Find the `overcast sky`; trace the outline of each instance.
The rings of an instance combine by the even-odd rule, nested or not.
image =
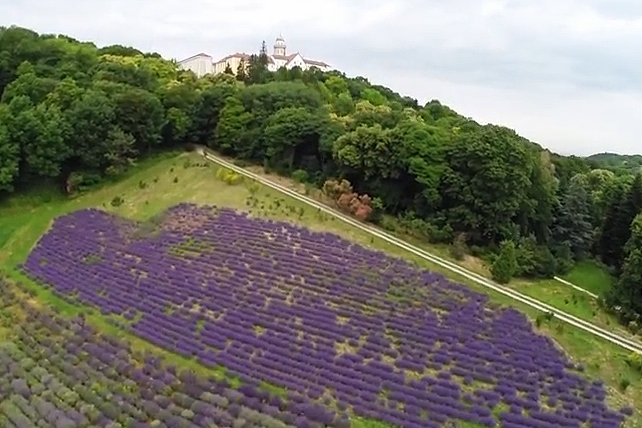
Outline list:
[[[560,153],[585,155],[598,152],[642,153],[642,1],[638,0],[337,0],[312,1],[276,0],[271,1],[175,0],[0,0],[0,25],[19,25],[41,32],[66,34],[79,39],[94,41],[97,45],[124,44],[179,60],[202,51],[218,58],[236,51],[256,52],[265,39],[270,50],[279,31],[285,37],[289,52],[299,51],[305,56],[327,62],[351,76],[360,75],[424,102],[435,99],[482,123],[491,122],[511,127],[524,136]]]

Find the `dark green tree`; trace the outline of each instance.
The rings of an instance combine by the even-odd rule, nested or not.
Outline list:
[[[262,43],[260,51],[258,60],[261,65],[267,68],[268,64],[268,55],[267,48],[265,40],[263,40]]]
[[[496,257],[491,266],[491,273],[494,280],[501,284],[508,283],[517,271],[518,266],[517,265],[515,243],[511,241],[502,241],[500,244],[500,249],[499,253]]]
[[[242,58],[240,61],[236,71],[236,80],[242,82],[246,82],[248,81],[247,70],[248,63]]]
[[[606,299],[608,304],[622,307],[621,312],[628,321],[634,318],[642,316],[642,214],[638,214],[633,221],[631,225],[631,235],[624,249],[625,257],[620,277],[613,287],[608,293]]]
[[[192,128],[189,134],[193,143],[204,145],[209,145],[212,141],[215,129],[219,119],[220,113],[225,105],[225,100],[236,93],[236,81],[229,75],[218,76],[216,78],[215,83],[201,91],[195,105],[194,114],[192,121]]]
[[[562,197],[560,203],[556,206],[552,231],[554,242],[561,244],[568,243],[570,249],[575,259],[580,260],[588,256],[592,245],[593,237],[593,227],[591,223],[591,211],[592,203],[591,198],[584,188],[579,185],[572,185]]]
[[[0,105],[0,192],[5,191],[13,191],[13,183],[17,176],[19,171],[20,149],[18,142],[12,139],[7,124],[10,119],[10,113],[8,107],[4,105]]]
[[[631,223],[635,217],[642,209],[642,176],[638,174],[631,185],[627,188],[621,187],[615,191],[607,207],[603,224],[600,233],[598,252],[601,257],[603,262],[619,270],[624,260],[624,247],[630,236],[630,231]]]
[[[114,99],[116,118],[117,125],[125,132],[133,136],[136,142],[136,151],[143,153],[150,153],[154,147],[160,143],[161,139],[161,130],[164,119],[163,107],[158,97],[152,93],[142,89],[134,88],[129,88],[122,92],[117,94]]]
[[[113,173],[120,173],[133,164],[133,161],[137,154],[135,147],[135,139],[129,134],[127,134],[117,127],[112,127],[108,134],[107,149],[104,156],[109,164],[108,172]]]
[[[82,96],[74,102],[71,109],[66,113],[73,130],[70,137],[71,144],[74,149],[74,162],[67,167],[67,173],[77,169],[89,169],[101,171],[109,165],[106,155],[108,148],[108,142],[116,119],[115,112],[115,107],[111,99],[99,90],[88,90]]]
[[[532,164],[528,152],[514,131],[493,125],[486,125],[476,132],[467,132],[457,135],[446,151],[446,168],[441,180],[440,191],[443,203],[444,214],[455,230],[468,232],[473,242],[481,244],[496,243],[514,235],[514,220],[521,208],[531,184],[530,179]]]
[[[254,54],[250,55],[247,73],[247,82],[250,84],[259,84],[267,82],[269,73],[268,68],[268,61],[267,50],[265,46],[265,42],[264,41],[258,55]]]
[[[355,106],[354,102],[348,93],[344,91],[344,93],[339,94],[336,98],[333,103],[333,107],[336,114],[340,116],[346,116],[354,112]]]
[[[210,147],[220,150],[223,154],[230,155],[234,155],[241,153],[245,158],[250,157],[251,153],[243,153],[248,141],[247,129],[252,118],[250,113],[246,112],[241,102],[235,97],[228,97],[222,110],[217,124],[213,139],[210,143]]]
[[[266,159],[272,167],[281,172],[291,172],[301,167],[302,160],[306,157],[311,157],[314,161],[315,170],[320,170],[322,166],[319,150],[319,142],[322,122],[318,114],[301,107],[292,107],[279,110],[268,118],[264,133],[266,146]]]

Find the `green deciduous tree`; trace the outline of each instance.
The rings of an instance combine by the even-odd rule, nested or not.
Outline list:
[[[192,127],[190,134],[192,142],[203,145],[209,145],[212,141],[221,111],[225,105],[226,99],[234,95],[236,91],[236,82],[231,78],[224,80],[217,77],[217,80],[210,86],[201,91],[197,100],[192,121]]]
[[[214,135],[214,139],[210,142],[210,146],[221,151],[223,154],[236,154],[240,152],[244,152],[247,145],[247,130],[252,117],[250,113],[246,112],[241,102],[236,97],[229,97],[225,103],[225,107],[221,110],[220,114]],[[249,153],[242,153],[248,156]]]
[[[145,90],[136,88],[127,88],[122,92],[115,95],[114,100],[116,119],[117,125],[125,132],[134,137],[137,151],[149,153],[161,140],[161,129],[164,119],[164,113],[162,104],[157,96]]]
[[[340,76],[332,75],[326,79],[324,83],[326,87],[330,90],[330,92],[337,96],[340,94],[348,92],[348,85],[345,79]]]
[[[333,108],[335,113],[340,116],[346,116],[353,113],[355,109],[355,104],[349,93],[343,92],[337,96],[333,103]]]
[[[340,164],[361,175],[363,180],[367,180],[379,174],[384,177],[389,177],[394,174],[395,162],[397,158],[394,147],[391,144],[389,136],[387,132],[383,130],[379,124],[372,126],[358,126],[356,130],[339,137],[335,142],[333,148],[333,157]]]
[[[119,173],[132,164],[137,154],[135,147],[135,139],[129,134],[127,134],[117,127],[112,127],[109,132],[107,143],[107,150],[105,154],[106,161],[109,163],[108,172],[113,173]]]
[[[454,229],[468,232],[474,242],[481,243],[498,242],[513,235],[513,220],[518,213],[529,189],[532,164],[529,160],[528,153],[518,137],[512,130],[487,124],[476,132],[468,132],[458,135],[446,150],[446,168],[441,180],[440,191],[446,216]]]
[[[10,114],[6,105],[0,105],[0,191],[13,191],[13,183],[17,176],[19,171],[20,149],[18,142],[12,139],[7,126]]]
[[[387,99],[377,90],[373,88],[364,88],[361,93],[361,98],[368,101],[374,106],[378,106],[387,104]]]
[[[36,122],[40,123],[40,126],[32,128],[37,129],[35,138],[22,145],[25,154],[24,158],[31,173],[40,176],[53,178],[58,177],[61,171],[62,163],[72,155],[72,149],[69,144],[71,128],[59,108],[54,105],[48,105],[41,103],[34,109],[33,116]]]
[[[71,139],[74,150],[75,163],[67,169],[86,168],[100,170],[106,168],[109,164],[106,154],[109,148],[110,133],[116,120],[115,107],[111,99],[99,90],[88,90],[76,101],[68,112],[68,118],[73,130]]]
[[[318,114],[301,107],[281,109],[269,117],[264,131],[266,147],[266,158],[272,167],[280,171],[290,172],[300,167],[301,158],[305,155],[315,157],[317,162],[316,169],[321,169],[321,160],[319,150],[320,131],[322,122]]]

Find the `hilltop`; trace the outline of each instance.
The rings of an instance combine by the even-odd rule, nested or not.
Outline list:
[[[592,155],[585,158],[589,161],[594,162],[602,167],[622,171],[630,171],[635,172],[639,171],[642,166],[642,155],[625,155],[605,152]]]

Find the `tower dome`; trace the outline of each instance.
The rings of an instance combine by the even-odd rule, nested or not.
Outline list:
[[[286,44],[284,39],[280,33],[279,35],[276,39],[274,46],[274,55],[278,55],[285,56],[286,54]]]

